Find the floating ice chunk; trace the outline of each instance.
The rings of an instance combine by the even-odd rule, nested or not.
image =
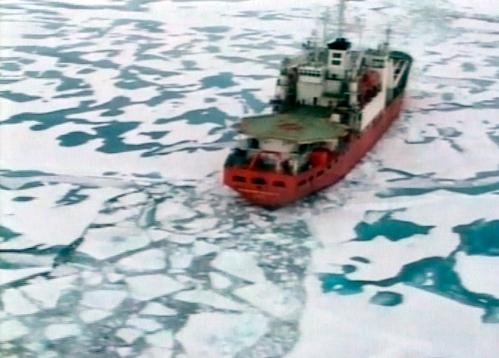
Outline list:
[[[187,245],[193,243],[196,239],[194,235],[188,234],[183,235],[178,233],[174,233],[176,234],[169,234],[167,238],[169,242],[170,241],[179,244],[183,245]]]
[[[121,328],[115,333],[116,337],[120,338],[126,342],[126,343],[131,344],[138,338],[143,334],[140,330],[133,328]]]
[[[146,336],[146,341],[151,345],[157,347],[172,349],[174,344],[173,337],[171,331],[159,331],[159,332],[152,334]]]
[[[134,206],[143,204],[147,202],[148,198],[147,194],[141,191],[137,191],[135,192],[121,196],[119,200],[119,203],[126,206],[130,207],[134,207]]]
[[[169,257],[170,264],[172,271],[182,271],[189,267],[192,261],[193,257],[189,250],[182,248],[180,248],[174,251]]]
[[[127,296],[127,293],[123,291],[113,290],[97,290],[85,292],[81,301],[81,304],[88,307],[101,309],[108,310],[112,310],[119,306]]]
[[[120,357],[127,357],[132,356],[133,347],[120,347],[116,349],[116,350]]]
[[[48,326],[45,330],[45,336],[50,340],[56,340],[73,336],[80,334],[80,330],[77,324],[67,323],[65,324],[52,324]]]
[[[209,275],[212,286],[217,289],[223,289],[227,288],[232,284],[230,280],[231,279],[229,279],[223,275],[215,272],[210,272]]]
[[[110,258],[123,253],[141,248],[147,245],[150,241],[142,230],[129,227],[109,227],[90,230],[85,236],[84,241],[78,249],[81,252],[100,260]]]
[[[7,263],[16,264],[14,265],[33,267],[48,266],[52,265],[55,255],[35,255],[17,252],[13,253],[2,253],[2,261]]]
[[[147,234],[151,239],[154,243],[155,242],[167,239],[169,234],[165,231],[157,228],[149,228],[151,229],[147,230]]]
[[[156,270],[163,269],[166,265],[166,259],[165,254],[162,250],[158,249],[152,249],[143,251],[121,259],[118,263],[118,267],[126,271],[139,271]]]
[[[181,292],[175,295],[175,299],[183,301],[202,304],[214,307],[219,309],[236,310],[240,310],[244,309],[244,305],[238,303],[214,292],[202,290],[190,290]]]
[[[251,285],[235,290],[234,294],[250,303],[254,306],[271,315],[277,318],[289,320],[296,319],[299,313],[301,307],[301,303],[293,293],[292,291],[284,290],[268,281]]]
[[[219,254],[211,263],[212,267],[251,282],[265,281],[265,277],[262,269],[258,265],[253,255],[249,253],[232,250],[228,250]]]
[[[150,332],[156,331],[162,328],[162,325],[153,319],[148,318],[132,317],[131,318],[127,320],[127,325],[130,326],[134,327],[143,331]]]
[[[117,273],[115,271],[115,266],[111,267],[108,267],[104,268],[104,274],[108,281],[114,283],[115,283],[121,280],[125,277],[123,274]]]
[[[101,273],[97,272],[88,271],[84,271],[81,276],[87,285],[98,285],[103,282],[102,281],[103,278]]]
[[[154,274],[150,275],[142,275],[129,277],[125,279],[127,283],[133,298],[140,300],[150,300],[157,297],[163,296],[185,288],[182,284],[170,277],[158,274]]]
[[[5,291],[2,296],[2,300],[5,311],[11,314],[16,315],[27,315],[35,313],[39,311],[39,308],[26,298],[22,292],[18,289],[11,288],[6,290]]]
[[[28,330],[25,325],[20,322],[16,320],[8,320],[6,321],[0,322],[0,342],[7,342],[12,340],[17,339],[27,334]]]
[[[52,269],[51,274],[51,276],[56,277],[60,277],[72,275],[79,273],[79,271],[76,267],[68,265],[63,264],[61,265],[56,267]]]
[[[177,314],[175,310],[156,302],[149,302],[140,313],[142,315],[163,316],[173,316]]]
[[[220,219],[216,217],[203,217],[205,218],[200,218],[193,220],[188,224],[183,226],[187,229],[192,232],[201,233],[214,228],[218,223]]]
[[[234,356],[240,351],[255,344],[267,331],[268,325],[268,319],[262,315],[256,314],[232,314],[210,313],[201,313],[190,316],[187,323],[175,337],[182,343],[188,357],[200,357],[213,358]]]
[[[464,285],[468,290],[486,294],[490,294],[499,298],[499,258],[492,256],[470,256],[461,252],[456,255],[456,264],[455,268]]]
[[[81,311],[79,315],[82,321],[86,323],[92,323],[103,319],[110,316],[113,312],[99,309],[87,309],[82,311]]]
[[[54,308],[57,304],[59,298],[64,291],[73,287],[74,282],[77,278],[77,275],[49,279],[41,278],[37,278],[28,285],[21,287],[20,290],[33,301],[45,308]]]
[[[168,222],[174,220],[181,220],[192,219],[195,217],[196,213],[185,205],[181,203],[166,200],[156,206],[156,220],[159,222]]]
[[[168,348],[152,347],[142,351],[141,356],[145,358],[168,358],[172,357],[172,350]]]
[[[24,279],[37,274],[50,271],[51,267],[36,267],[38,268],[15,269],[0,269],[0,285],[4,285],[18,280]]]
[[[199,256],[205,255],[211,253],[216,252],[220,249],[217,246],[203,241],[198,240],[194,243],[193,250],[194,255]]]

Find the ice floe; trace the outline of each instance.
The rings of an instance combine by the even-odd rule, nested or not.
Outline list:
[[[177,300],[189,302],[196,303],[209,306],[219,309],[241,311],[239,310],[244,310],[245,306],[230,299],[214,292],[203,290],[190,290],[186,291],[182,291],[174,296]]]
[[[456,255],[456,266],[455,268],[465,287],[470,290],[476,292],[493,295],[494,297],[499,298],[499,259],[495,256],[471,256],[461,252]]]
[[[289,290],[287,291],[267,281],[266,282],[245,286],[234,291],[234,294],[256,307],[269,314],[277,318],[287,320],[297,320],[301,307],[301,303],[296,296],[294,292]]]
[[[127,296],[127,292],[116,290],[103,290],[85,291],[81,301],[81,305],[88,307],[101,309],[106,310],[112,310],[119,306],[124,300]]]
[[[141,248],[147,245],[150,241],[146,234],[140,228],[124,227],[108,227],[97,230],[89,230],[85,236],[83,243],[78,247],[78,251],[100,260],[110,258],[132,250]]]
[[[375,288],[367,288],[364,293],[356,295],[323,294],[316,280],[311,277],[306,281],[310,296],[301,323],[302,336],[290,357],[301,357],[305,355],[324,357],[334,356],[343,357],[374,356],[445,356],[466,357],[479,355],[484,358],[493,357],[498,347],[498,334],[495,325],[485,325],[481,323],[479,310],[414,288],[398,286],[392,288],[403,294],[404,304],[388,307],[369,304],[369,297],[375,293]],[[453,322],[451,328],[448,322]]]
[[[132,271],[142,272],[150,270],[159,270],[165,268],[166,264],[166,255],[162,250],[158,249],[149,249],[151,250],[142,251],[138,253],[128,256],[119,261],[116,265],[121,269],[127,271]]]
[[[265,277],[262,269],[258,265],[253,254],[239,251],[227,250],[220,253],[211,263],[212,267],[247,281],[256,282],[264,281]]]
[[[171,308],[156,302],[149,302],[140,312],[141,315],[162,316],[173,316],[177,314],[177,311]]]
[[[190,316],[186,325],[176,336],[183,346],[187,356],[221,357],[228,356],[234,356],[240,351],[255,344],[266,332],[268,321],[264,316],[256,314],[231,314],[209,313],[201,313]]]
[[[144,333],[140,330],[133,328],[121,328],[119,329],[118,329],[115,335],[119,338],[125,341],[126,343],[131,344]]]
[[[151,275],[140,275],[128,277],[125,280],[130,290],[131,296],[135,299],[147,301],[157,297],[164,296],[183,289],[185,287],[181,283],[167,276],[158,274],[153,274]]]
[[[77,324],[67,323],[61,323],[59,324],[51,324],[45,328],[45,336],[50,340],[57,340],[78,335],[81,332],[79,327]]]
[[[24,324],[17,320],[12,319],[8,320],[0,321],[0,342],[8,342],[19,338],[29,333],[28,328]]]

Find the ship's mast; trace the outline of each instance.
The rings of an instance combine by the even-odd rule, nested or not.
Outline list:
[[[343,37],[344,28],[345,24],[345,0],[340,0],[339,4],[338,15],[338,37],[341,38]]]
[[[392,31],[390,26],[389,25],[385,31],[385,44],[387,48],[389,47],[390,39]]]
[[[322,20],[322,31],[323,29],[322,38],[324,48],[327,44],[328,38],[328,30],[330,18],[330,13],[328,8],[326,8],[323,15]]]

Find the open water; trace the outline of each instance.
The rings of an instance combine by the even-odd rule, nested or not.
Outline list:
[[[1,0],[0,37],[0,356],[5,357],[458,357],[499,357],[499,10],[495,1],[436,0],[432,1],[363,0],[348,3],[350,24],[363,18],[365,31],[346,28],[351,39],[370,46],[382,39],[383,28],[388,22],[393,26],[392,47],[409,52],[415,59],[404,113],[370,154],[343,182],[293,206],[272,212],[248,205],[221,184],[221,168],[235,135],[233,127],[241,116],[267,112],[281,58],[297,53],[326,1],[309,1]]]

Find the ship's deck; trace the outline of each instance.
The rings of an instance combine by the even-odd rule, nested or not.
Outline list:
[[[301,144],[334,140],[347,134],[347,126],[337,123],[330,123],[329,118],[330,110],[326,108],[307,106],[302,106],[287,112],[261,116],[244,118],[241,125],[241,131],[249,136],[261,139],[277,139]]]

